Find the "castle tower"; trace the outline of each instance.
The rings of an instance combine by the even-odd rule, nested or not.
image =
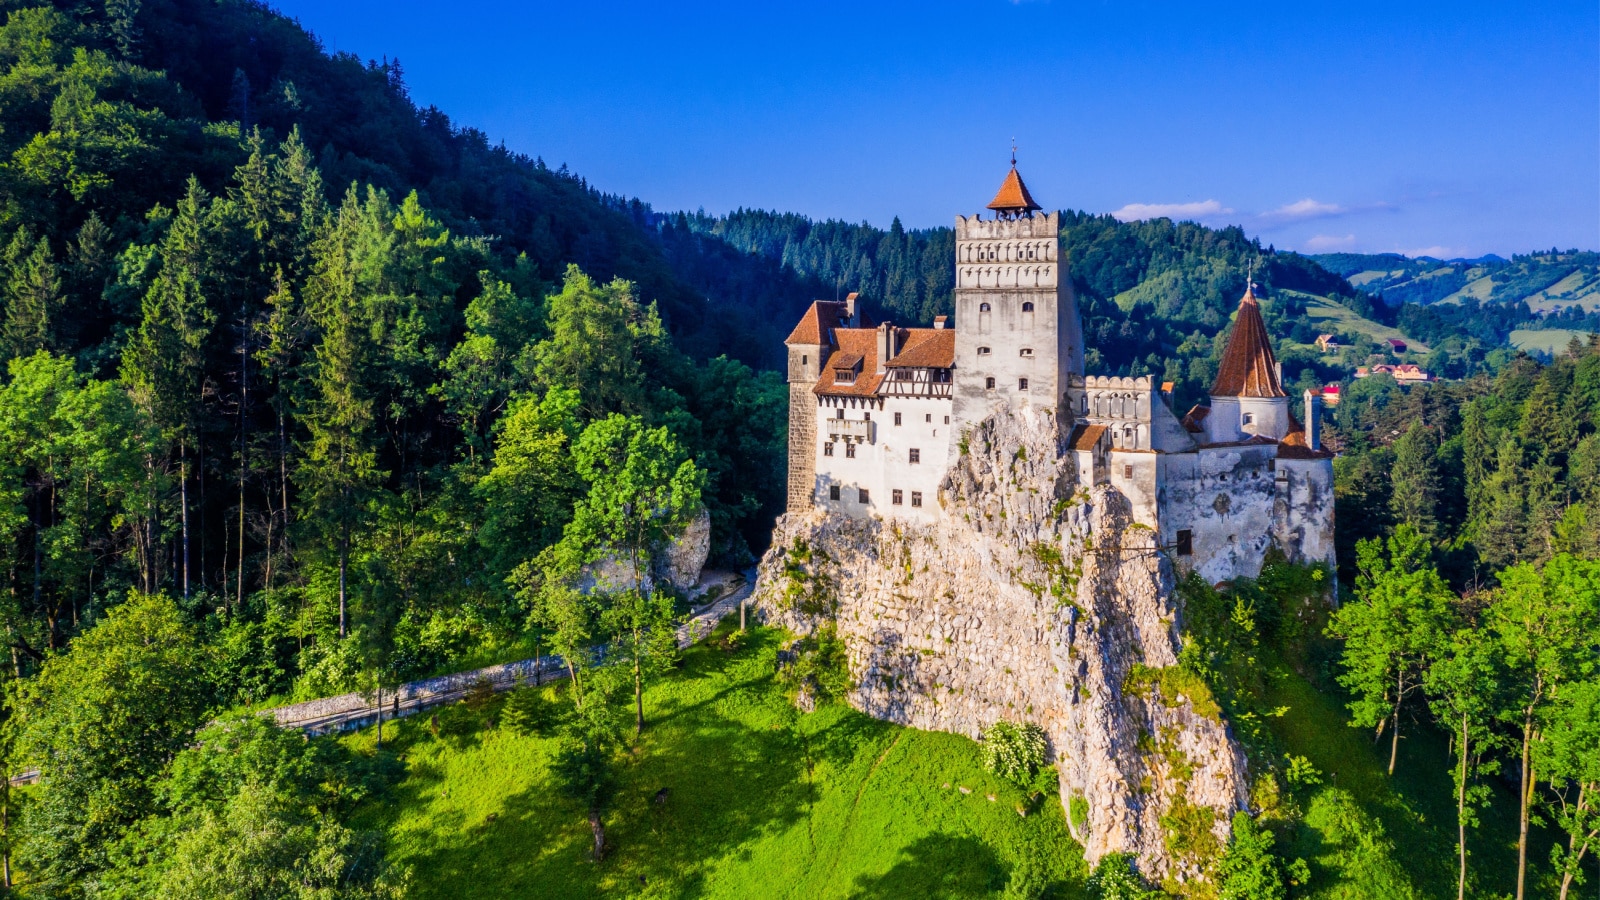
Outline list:
[[[1248,285],[1240,302],[1233,330],[1227,343],[1216,380],[1211,389],[1211,411],[1204,421],[1210,442],[1223,443],[1243,440],[1258,435],[1281,441],[1291,430],[1291,413],[1271,344],[1252,285]]]
[[[856,293],[851,293],[844,302],[815,301],[786,340],[788,357],[787,378],[790,387],[787,498],[787,510],[792,513],[812,508],[816,476],[815,446],[817,431],[817,399],[814,392],[826,358],[837,347],[833,329],[861,327],[863,318],[858,310]]]
[[[996,218],[958,216],[955,223],[956,259],[956,377],[953,412],[956,427],[982,420],[997,403],[1046,408],[1059,415],[1069,375],[1083,375],[1084,349],[1078,308],[1060,251],[1058,212],[1043,213],[1028,191],[1014,163],[989,207]]]

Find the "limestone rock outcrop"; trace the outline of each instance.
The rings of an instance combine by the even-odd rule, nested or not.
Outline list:
[[[956,732],[975,738],[997,719],[1036,723],[1045,730],[1060,776],[1060,797],[1071,829],[1092,861],[1109,852],[1134,852],[1147,876],[1184,880],[1198,874],[1205,859],[1226,840],[1231,813],[1247,803],[1246,759],[1213,703],[1182,695],[1182,679],[1161,677],[1177,665],[1181,636],[1173,570],[1148,527],[1133,524],[1127,499],[1111,487],[1080,488],[1049,413],[1000,408],[966,434],[940,489],[937,524],[926,526],[809,511],[781,517],[759,573],[754,599],[762,616],[804,635],[832,620],[848,648],[854,682],[853,705],[876,717],[918,728]]]

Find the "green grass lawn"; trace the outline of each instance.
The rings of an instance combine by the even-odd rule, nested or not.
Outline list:
[[[1517,329],[1510,332],[1509,341],[1515,349],[1527,351],[1536,351],[1554,355],[1564,353],[1571,339],[1575,337],[1581,342],[1587,342],[1590,333],[1568,329]]]
[[[1347,307],[1320,296],[1284,289],[1279,292],[1305,298],[1307,319],[1318,327],[1335,333],[1348,332],[1363,334],[1375,342],[1397,337],[1406,341],[1410,349],[1419,352],[1428,352],[1429,348],[1421,342],[1407,337],[1398,330],[1363,317]]]
[[[1056,886],[1050,897],[1080,899],[1086,868],[1054,793],[1035,798],[981,770],[977,744],[963,737],[891,726],[835,704],[801,715],[772,676],[780,634],[757,628],[746,648],[734,653],[704,643],[688,650],[680,670],[648,690],[646,735],[623,765],[623,790],[607,821],[611,854],[598,866],[588,859],[590,835],[581,809],[552,793],[546,770],[554,738],[522,736],[488,724],[499,717],[498,699],[474,714],[461,704],[442,711],[440,736],[432,734],[429,715],[387,725],[385,751],[403,756],[408,774],[354,823],[388,834],[391,859],[412,869],[411,897],[456,900],[505,897],[842,898],[976,898],[1000,896],[1020,859],[1032,858]],[[1288,709],[1269,723],[1286,752],[1310,758],[1324,780],[1301,799],[1306,815],[1286,849],[1311,863],[1312,881],[1295,896],[1331,900],[1455,897],[1455,813],[1446,739],[1419,726],[1406,733],[1395,778],[1386,775],[1387,742],[1375,747],[1369,731],[1349,728],[1342,704],[1281,664],[1267,662],[1270,706]],[[1497,783],[1494,801],[1470,836],[1475,898],[1507,894],[1514,885],[1516,817],[1511,790]],[[1548,896],[1548,837],[1539,836],[1530,855],[1532,896]],[[370,729],[340,739],[370,751],[375,735]],[[661,788],[669,790],[664,803],[651,802]]]
[[[427,715],[388,725],[386,750],[404,754],[408,776],[378,804],[361,814],[358,825],[388,832],[392,859],[412,868],[412,897],[457,899],[510,897],[947,898],[998,897],[1020,857],[1031,855],[1060,886],[1057,896],[1080,897],[1085,867],[1053,793],[1030,802],[1019,789],[982,771],[977,744],[963,737],[894,727],[835,704],[801,715],[772,677],[779,634],[757,629],[748,648],[734,654],[703,644],[689,650],[680,670],[648,691],[646,735],[624,766],[623,789],[607,824],[612,853],[598,866],[588,860],[590,834],[582,811],[549,790],[546,766],[554,741],[481,725],[498,714],[494,703],[473,718],[453,709],[439,738],[431,735]],[[375,737],[371,729],[343,739],[370,749]],[[651,802],[662,787],[670,791],[664,803]]]

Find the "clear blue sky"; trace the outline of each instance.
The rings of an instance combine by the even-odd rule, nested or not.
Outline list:
[[[1180,3],[971,0],[894,3],[770,0],[729,4],[596,0],[559,4],[482,0],[276,0],[334,50],[401,60],[414,98],[552,165],[566,163],[605,191],[641,197],[660,210],[759,207],[887,225],[896,214],[909,226],[940,225],[986,204],[1003,176],[1013,135],[1023,176],[1042,205],[1134,216],[1167,213],[1215,224],[1236,223],[1280,248],[1471,255],[1573,247],[1600,249],[1600,3],[1584,2]]]

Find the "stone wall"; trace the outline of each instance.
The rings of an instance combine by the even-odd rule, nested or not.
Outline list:
[[[762,562],[754,598],[762,616],[804,634],[832,618],[849,649],[856,689],[850,702],[871,715],[915,727],[977,736],[997,719],[1038,723],[1048,735],[1070,826],[1092,860],[1116,850],[1137,853],[1148,875],[1184,878],[1199,872],[1200,857],[1168,848],[1225,841],[1230,814],[1246,802],[1245,759],[1220,718],[1198,714],[1190,697],[1163,695],[1159,670],[1176,665],[1179,640],[1171,563],[1157,546],[1154,532],[1131,521],[1127,499],[1109,485],[1081,490],[1061,454],[1052,417],[1038,410],[1011,411],[997,405],[991,416],[966,434],[941,487],[939,516],[933,525],[849,519],[816,511],[790,514],[779,520],[772,549]],[[1196,824],[1174,828],[1161,822],[1168,815]]]

